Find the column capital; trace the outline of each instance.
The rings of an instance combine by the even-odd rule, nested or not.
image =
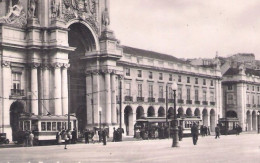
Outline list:
[[[53,63],[51,64],[53,68],[61,68],[63,65],[63,63],[55,62],[57,63]]]
[[[64,63],[63,66],[63,68],[68,69],[70,66],[70,64],[68,63]]]
[[[35,69],[37,69],[41,64],[40,63],[32,62],[33,63],[29,63],[30,68]]]
[[[2,67],[10,68],[10,66],[11,62],[9,61],[4,61],[3,59],[2,63]]]
[[[41,63],[41,67],[43,70],[47,70],[50,69],[51,65],[48,63],[43,63],[42,65]]]
[[[99,75],[100,74],[100,70],[85,70],[85,74],[88,76],[89,75]]]
[[[118,75],[118,79],[121,80],[125,79],[124,78],[124,76],[122,75]]]
[[[100,69],[101,73],[106,74],[116,74],[116,70],[112,69],[101,69],[101,71]]]

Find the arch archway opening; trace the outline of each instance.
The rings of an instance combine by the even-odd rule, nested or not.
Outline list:
[[[204,126],[208,126],[208,122],[209,124],[208,119],[208,113],[207,109],[203,109],[202,114],[202,118],[203,124]]]
[[[133,119],[133,111],[131,107],[130,106],[126,106],[124,110],[124,120],[126,131],[126,135],[133,135],[134,128]]]
[[[234,111],[227,111],[226,116],[226,117],[233,118],[237,118],[237,113]]]
[[[177,116],[180,117],[184,115],[184,111],[182,107],[178,108],[178,111]]]
[[[216,119],[215,110],[213,109],[211,109],[210,114],[210,128],[211,132],[215,130],[214,129],[216,125]]]
[[[136,120],[144,118],[144,110],[142,106],[139,106],[136,111]]]
[[[24,105],[23,103],[19,101],[16,101],[12,103],[10,109],[10,123],[12,131],[12,139],[13,141],[17,141],[18,139],[18,134],[17,134],[19,130],[19,119],[22,113],[24,113]]]
[[[153,107],[149,107],[147,113],[147,117],[154,117],[155,115],[155,111]]]
[[[190,108],[189,107],[186,111],[186,115],[188,116],[192,116],[192,112]]]
[[[162,107],[160,107],[158,111],[158,117],[165,117],[165,109]]]
[[[257,115],[255,111],[253,111],[252,114],[252,130],[255,131],[257,130]]]
[[[200,117],[201,116],[200,111],[198,108],[196,108],[194,114],[196,116]]]
[[[247,131],[251,131],[252,125],[252,116],[250,111],[248,110],[246,113],[246,129]]]

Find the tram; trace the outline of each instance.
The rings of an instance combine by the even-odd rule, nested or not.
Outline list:
[[[236,127],[239,123],[239,119],[238,118],[234,118],[228,117],[226,118],[220,118],[219,121],[220,132],[222,135],[226,135],[235,134],[237,133]]]
[[[63,130],[67,130],[68,128],[73,129],[77,129],[78,124],[77,119],[75,116],[70,115],[70,124],[68,124],[68,116],[66,115],[59,116],[53,115],[21,115],[19,119],[19,132],[21,137],[21,133],[24,133],[29,131],[33,132],[34,136],[35,144],[40,144],[45,141],[46,142],[52,142],[56,140],[56,136],[57,132]]]

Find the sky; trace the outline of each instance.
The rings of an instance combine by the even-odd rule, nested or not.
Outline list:
[[[260,0],[170,0],[110,0],[110,28],[114,31],[117,38],[124,45],[158,52],[172,55],[179,58],[214,58],[217,52],[219,56],[228,56],[239,53],[255,53],[256,59],[260,59]]]

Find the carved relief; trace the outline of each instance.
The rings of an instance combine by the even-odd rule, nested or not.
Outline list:
[[[10,68],[10,61],[2,61],[2,67]]]
[[[110,20],[109,13],[107,9],[106,7],[102,14],[102,25],[103,25],[107,28],[110,24]]]
[[[61,14],[60,16],[60,2],[57,3],[56,0],[52,0],[51,3],[51,17],[54,18],[60,18]]]
[[[28,18],[35,18],[36,17],[37,7],[38,3],[37,5],[38,1],[36,0],[29,0],[28,9]]]
[[[52,66],[55,68],[61,68],[63,65],[63,63],[57,63],[59,62],[55,63],[52,63]]]
[[[70,66],[70,64],[63,64],[63,68],[64,68],[68,69]]]
[[[0,18],[0,23],[5,23],[10,24],[21,27],[25,26],[27,24],[26,15],[26,14],[20,1],[21,0],[18,0],[17,4],[11,7],[10,8],[8,14],[5,16]]]
[[[41,67],[43,70],[47,70],[50,69],[50,64],[46,63],[43,63],[41,66]]]
[[[67,22],[73,19],[79,19],[85,21],[91,25],[96,32],[98,32],[98,28],[96,22],[96,0],[63,0],[62,11],[64,19]]]
[[[42,64],[38,63],[33,62],[35,63],[30,63],[30,67],[33,69],[39,68],[38,67]]]

